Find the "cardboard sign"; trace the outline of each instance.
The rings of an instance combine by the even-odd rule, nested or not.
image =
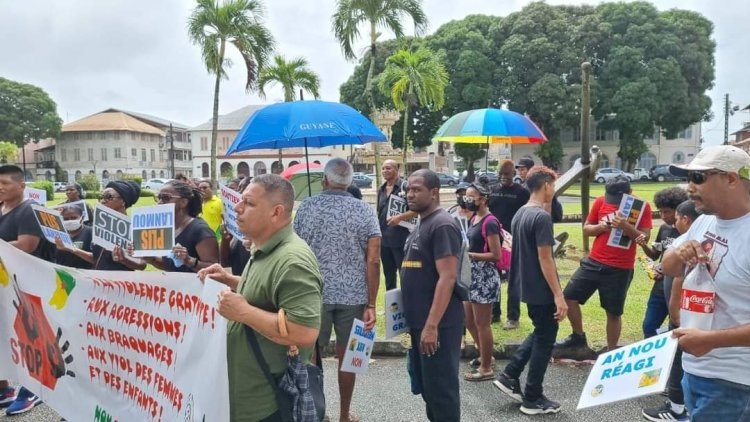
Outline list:
[[[175,211],[173,203],[159,205],[139,207],[133,209],[131,220],[131,230],[130,239],[132,239],[134,252],[133,256],[137,257],[156,256],[154,257],[164,256],[170,254],[175,243]]]
[[[125,249],[130,242],[130,218],[126,215],[120,213],[102,205],[97,205],[95,209],[92,243],[100,245],[105,249],[112,251],[116,245]]]
[[[400,197],[396,195],[390,195],[389,198],[387,212],[387,217],[391,217],[393,216],[402,214],[409,211],[408,205],[406,199]],[[411,231],[417,226],[417,217],[415,217],[408,221],[403,221],[399,222],[399,225],[408,229]]]
[[[623,217],[627,219],[627,222],[637,228],[642,216],[643,211],[646,205],[644,201],[631,195],[624,194],[618,211]],[[629,249],[633,241],[634,240],[624,235],[624,231],[621,229],[611,229],[607,245],[623,249]]]
[[[224,225],[227,231],[240,241],[244,240],[244,234],[239,229],[237,222],[237,215],[234,209],[235,205],[241,201],[241,194],[220,184],[220,192],[223,211]]]
[[[409,328],[406,322],[406,315],[403,304],[403,296],[400,288],[388,290],[385,295],[385,322],[386,332],[385,337],[388,339],[400,334],[408,332]]]
[[[61,213],[62,213],[64,208],[72,206],[76,206],[82,210],[82,222],[88,222],[90,218],[88,214],[88,208],[86,204],[85,200],[80,200],[78,201],[70,202],[66,202],[56,205],[55,209]]]
[[[670,373],[678,343],[670,331],[612,351],[599,356],[590,373],[581,395],[577,409],[585,408],[646,395],[661,393],[665,389]]]
[[[30,199],[35,202],[43,206],[46,206],[47,200],[47,194],[46,190],[33,188],[27,186],[24,190],[24,199]]]
[[[72,248],[74,247],[73,241],[63,225],[63,219],[61,215],[58,211],[52,209],[48,209],[42,206],[35,204],[31,204],[32,208],[37,221],[41,229],[43,234],[47,240],[54,244],[55,242],[55,238],[59,236],[65,246]]]
[[[227,367],[227,322],[216,310],[217,294],[227,287],[208,279],[204,285],[194,274],[141,271],[102,271],[80,270],[50,263],[23,252],[4,241],[0,241],[0,356],[0,377],[17,381],[39,395],[46,404],[67,420],[128,421],[229,421],[229,397]],[[211,374],[211,382],[205,382],[206,374]]]
[[[364,322],[358,319],[354,319],[349,339],[347,343],[345,352],[341,366],[341,371],[353,373],[366,373],[369,366],[369,362],[372,351],[375,335],[375,330],[365,331],[365,327]]]

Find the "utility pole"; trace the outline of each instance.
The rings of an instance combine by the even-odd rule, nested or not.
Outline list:
[[[174,157],[174,140],[173,127],[172,123],[170,123],[169,132],[169,153],[171,172],[171,178],[175,178]]]
[[[582,222],[582,231],[583,225],[587,219],[589,209],[590,185],[591,176],[589,143],[590,137],[590,81],[591,65],[588,61],[581,64],[582,74],[581,113],[581,163],[584,167],[581,177],[581,200]],[[586,254],[589,250],[589,246],[588,237],[583,232],[583,249]]]
[[[730,114],[730,110],[729,93],[725,94],[724,118],[725,122],[724,127],[724,145],[728,145],[729,133],[729,122],[728,122]]]

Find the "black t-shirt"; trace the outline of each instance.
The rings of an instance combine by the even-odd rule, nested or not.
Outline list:
[[[671,244],[673,240],[680,236],[679,231],[673,226],[666,224],[662,224],[660,227],[655,240],[655,243],[662,243],[662,250],[665,251]],[[654,280],[654,284],[652,287],[651,294],[660,297],[665,297],[664,286],[664,279]],[[659,258],[659,263],[664,255],[663,251]]]
[[[250,252],[243,244],[243,243],[235,238],[233,238],[230,244],[230,254],[229,256],[231,269],[233,275],[242,275],[243,272],[250,258]]]
[[[491,216],[491,214],[487,214],[481,219],[476,219],[475,224],[470,226],[467,235],[469,242],[469,252],[478,253],[486,252],[485,247],[485,239],[482,235],[482,225],[485,224],[485,220]],[[486,234],[487,236],[500,234],[497,220],[494,219],[486,222]]]
[[[444,209],[440,208],[431,214],[421,219],[418,228],[412,232],[406,242],[405,249],[405,254],[400,274],[401,286],[408,325],[414,329],[420,329],[424,327],[432,305],[439,276],[435,261],[448,256],[454,256],[458,258],[461,252],[462,242],[460,231],[453,218]],[[464,321],[462,304],[456,295],[452,294],[447,308],[439,324],[440,328],[461,326]]]
[[[31,235],[39,238],[39,242],[32,255],[45,260],[51,261],[53,257],[53,253],[54,246],[46,240],[37,221],[31,206],[34,203],[30,200],[25,200],[5,214],[0,214],[0,239],[10,242],[18,240],[18,237],[22,235]]]
[[[505,187],[501,183],[497,183],[493,188],[490,194],[488,203],[490,211],[500,221],[502,228],[512,233],[512,221],[514,216],[519,209],[528,202],[530,195],[529,191],[521,185],[517,183],[512,184],[511,186]]]
[[[215,240],[216,236],[205,221],[201,218],[194,218],[183,230],[179,235],[175,237],[175,243],[178,243],[186,248],[189,256],[200,260],[205,261],[205,257],[200,257],[197,251],[197,244],[204,239],[208,238],[212,238],[217,249],[217,257],[218,255],[218,244]],[[171,259],[167,259],[163,262],[167,265],[167,271],[180,272],[193,272],[194,270],[186,265],[186,263],[179,267],[176,267]]]
[[[111,251],[106,250],[101,246],[96,244],[92,244],[91,249],[93,254],[94,264],[94,269],[98,270],[117,271],[135,271],[119,262],[113,261],[113,256]]]
[[[390,195],[386,196],[385,192],[386,186],[384,182],[378,191],[377,200],[377,212],[382,235],[381,242],[381,246],[394,247],[402,248],[410,232],[405,227],[399,226],[388,226],[387,221],[389,196],[394,195],[398,196],[401,191],[405,192],[406,183],[403,179],[398,178],[395,183]]]
[[[509,275],[510,280],[521,286],[521,300],[527,304],[542,305],[554,303],[554,297],[544,276],[539,261],[538,246],[554,246],[553,225],[551,215],[538,207],[522,207],[517,212],[512,223],[513,234],[512,241],[511,267]]]
[[[92,264],[79,257],[72,253],[58,250],[55,250],[55,262],[58,264],[81,269],[92,269]],[[71,238],[77,248],[88,252],[92,252],[92,243],[91,245],[93,231],[91,227],[82,225],[80,231],[75,236],[71,235]]]

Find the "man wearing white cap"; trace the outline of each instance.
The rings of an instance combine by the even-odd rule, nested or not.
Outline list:
[[[750,256],[745,249],[750,242],[750,155],[734,146],[716,146],[702,150],[689,165],[670,166],[671,174],[689,179],[688,192],[697,210],[702,213],[687,232],[676,240],[664,256],[663,271],[670,276],[681,276],[687,272],[686,280],[697,265],[707,265],[707,270],[702,277],[712,279],[715,288],[714,311],[709,329],[690,328],[685,324],[686,310],[681,311],[683,326],[673,331],[684,351],[683,359],[685,403],[694,422],[709,421],[750,421],[750,306]],[[701,244],[712,244],[711,249]]]

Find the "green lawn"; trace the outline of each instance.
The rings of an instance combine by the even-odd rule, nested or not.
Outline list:
[[[651,204],[653,210],[654,208],[653,199],[655,192],[669,187],[678,186],[680,182],[666,182],[662,183],[644,182],[632,183],[633,194],[637,197],[648,200]],[[578,198],[576,202],[566,202],[567,197],[562,201],[564,215],[581,214],[580,195],[580,185],[574,185],[565,191],[563,195]],[[590,197],[595,198],[604,195],[605,184],[593,183],[590,186]],[[590,202],[592,204],[593,198]]]

